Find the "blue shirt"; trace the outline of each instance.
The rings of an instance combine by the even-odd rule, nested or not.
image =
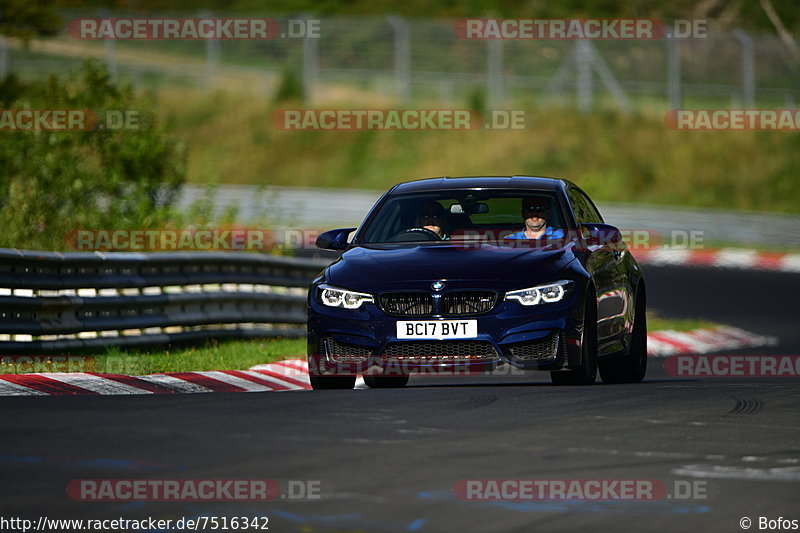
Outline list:
[[[562,229],[554,229],[553,227],[547,226],[543,234],[540,239],[543,237],[549,239],[559,239],[564,238],[564,233]],[[534,240],[536,239],[531,239],[525,234],[525,230],[523,230],[512,234],[505,237],[505,239],[525,239]]]

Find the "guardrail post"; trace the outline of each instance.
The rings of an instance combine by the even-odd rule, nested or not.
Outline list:
[[[591,44],[586,40],[578,40],[576,43],[576,54],[577,76],[576,86],[578,110],[582,113],[587,113],[591,111],[592,107],[593,90],[592,77],[592,57]]]
[[[496,109],[500,107],[504,99],[503,66],[503,55],[502,40],[496,39],[489,39],[487,42],[487,102],[489,109]]]
[[[680,39],[674,37],[666,38],[667,50],[667,90],[669,101],[670,109],[682,109],[682,92],[681,69],[681,52]]]
[[[111,38],[104,38],[104,57],[107,70],[111,80],[115,83],[118,81],[118,67],[116,57],[116,52],[115,39]],[[107,19],[112,17],[109,11],[104,9],[100,11],[100,18]]]
[[[306,33],[303,39],[303,62],[302,75],[304,103],[309,104],[313,101],[314,91],[318,81],[319,69],[319,41],[321,37],[311,37]],[[309,17],[305,16],[302,18],[306,19]]]
[[[0,36],[0,80],[5,80],[8,75],[9,67],[8,50],[5,38],[2,36]]]
[[[213,39],[209,38],[205,40],[206,61],[203,84],[206,89],[213,90],[216,86],[217,77],[219,68],[220,58],[220,43],[218,39]],[[199,18],[212,18],[212,12],[205,10],[201,10],[198,14]]]
[[[409,27],[405,19],[398,16],[388,16],[387,20],[394,32],[394,57],[395,79],[396,94],[399,102],[404,103],[408,101],[410,94],[410,70],[411,60]]]
[[[737,29],[733,33],[736,38],[742,46],[741,64],[742,82],[742,91],[743,103],[745,108],[752,109],[755,105],[755,55],[753,41],[751,37],[741,30]]]

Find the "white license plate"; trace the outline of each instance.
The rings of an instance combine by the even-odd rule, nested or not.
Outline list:
[[[398,339],[465,339],[477,337],[477,320],[438,320],[436,321],[397,321],[396,330]]]

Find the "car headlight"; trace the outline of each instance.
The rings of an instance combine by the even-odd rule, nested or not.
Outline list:
[[[331,307],[337,307],[349,309],[357,309],[364,303],[370,303],[374,302],[372,295],[333,287],[328,285],[319,285],[320,302],[325,305]]]
[[[569,292],[572,286],[572,281],[565,280],[549,284],[543,285],[512,291],[506,293],[505,300],[515,300],[526,306],[530,306],[547,303],[554,303],[563,299]]]

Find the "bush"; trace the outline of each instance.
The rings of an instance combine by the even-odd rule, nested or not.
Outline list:
[[[275,94],[274,99],[275,103],[282,103],[288,101],[302,101],[304,96],[302,82],[296,72],[292,69],[286,69],[283,73],[280,84]]]
[[[5,222],[0,241],[0,247],[58,250],[66,247],[65,238],[70,230],[88,228],[124,228],[153,229],[162,226],[171,217],[173,203],[185,178],[185,150],[181,143],[167,135],[165,127],[154,120],[155,103],[151,96],[136,96],[131,86],[115,86],[104,68],[93,62],[86,62],[79,72],[62,79],[54,76],[45,82],[26,86],[21,91],[19,83],[12,79],[0,85],[0,100],[6,109],[90,109],[102,117],[106,110],[134,110],[139,112],[140,129],[129,131],[0,131],[3,141],[0,145],[0,219]]]

